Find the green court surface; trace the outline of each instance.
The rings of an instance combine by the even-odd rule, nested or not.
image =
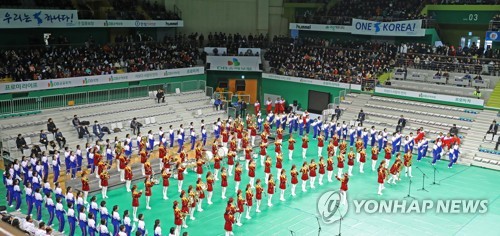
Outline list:
[[[371,171],[371,160],[367,160],[363,174],[358,172],[360,167],[356,164],[349,182],[348,198],[349,210],[342,223],[342,235],[498,235],[500,216],[500,191],[499,172],[481,168],[456,165],[452,169],[447,168],[448,161],[441,161],[437,163],[436,181],[441,185],[430,185],[433,181],[433,169],[429,162],[429,157],[419,162],[414,161],[411,195],[418,200],[430,199],[435,200],[467,200],[471,199],[488,200],[488,211],[484,213],[455,214],[437,213],[431,210],[424,214],[411,213],[407,214],[376,213],[372,214],[356,213],[352,200],[367,200],[371,199],[402,200],[408,193],[409,178],[402,176],[402,180],[395,185],[387,184],[382,196],[377,195],[377,173]],[[322,187],[316,179],[316,189],[308,189],[307,193],[302,193],[300,183],[297,186],[297,195],[294,199],[290,195],[290,185],[286,192],[286,202],[279,202],[279,188],[273,198],[274,207],[267,207],[267,197],[263,195],[261,213],[255,213],[255,201],[251,214],[252,220],[242,219],[243,227],[233,226],[234,235],[293,235],[314,235],[318,235],[317,202],[321,194],[329,190],[338,190],[340,183],[336,180],[329,184],[325,174]],[[189,228],[182,230],[189,232],[189,235],[224,235],[224,223],[223,216],[227,200],[221,200],[220,180],[214,185],[213,205],[206,205],[206,198],[203,203],[204,212],[195,212],[195,221],[187,221]],[[169,200],[163,200],[161,183],[153,188],[151,203],[152,210],[146,210],[144,196],[140,200],[139,212],[144,214],[149,235],[153,235],[153,227],[155,219],[160,219],[164,236],[168,234],[168,230],[173,224],[173,215],[172,204],[173,200],[180,200],[177,191],[177,181],[172,179],[168,194]],[[108,190],[107,206],[110,213],[113,205],[119,205],[121,215],[125,209],[131,210],[131,195],[122,188]],[[284,144],[284,168],[289,172],[292,163],[301,166],[302,161],[299,135],[294,135],[297,142],[293,161],[288,161],[288,150]],[[337,235],[339,231],[339,221],[332,224],[321,224],[321,235]],[[308,161],[313,158],[317,159],[316,141],[311,139],[308,155]],[[184,182],[184,189],[195,182],[197,175],[190,171]],[[235,197],[233,181],[230,176],[226,197]],[[416,191],[422,187],[422,174],[416,166],[429,176],[425,180],[425,188],[429,191]],[[265,174],[258,161],[257,178],[263,178]],[[245,170],[240,188],[244,188],[248,180]],[[269,145],[268,151],[274,158],[274,145]],[[143,182],[138,182],[139,189],[143,189]],[[5,194],[5,189],[2,184],[0,191]],[[80,235],[80,230],[77,226],[76,235]],[[276,177],[276,169],[272,168],[272,172]],[[70,231],[66,223],[66,234]],[[49,219],[44,211],[44,219]],[[112,229],[112,225],[108,222],[108,228]],[[322,150],[326,156],[326,147]],[[102,200],[98,194],[98,203]],[[4,197],[0,203],[4,205]],[[25,206],[21,211],[26,212]],[[334,173],[338,172],[335,166]]]

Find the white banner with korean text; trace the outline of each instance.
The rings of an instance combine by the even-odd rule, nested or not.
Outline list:
[[[0,94],[22,92],[26,92],[38,90],[85,86],[101,84],[146,80],[162,78],[168,78],[192,75],[204,74],[204,67],[193,67],[191,68],[186,68],[152,71],[128,73],[119,74],[101,75],[78,77],[56,79],[27,81],[23,82],[4,83],[0,83]]]

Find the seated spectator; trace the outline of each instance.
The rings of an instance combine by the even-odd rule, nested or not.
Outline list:
[[[44,145],[47,150],[48,142],[47,134],[45,134],[43,130],[40,130],[39,138],[39,142]]]
[[[164,104],[165,100],[165,97],[164,90],[160,89],[159,90],[158,88],[157,93],[156,95],[157,99],[158,102],[159,104],[161,99]]]
[[[47,130],[51,133],[52,133],[53,136],[55,136],[56,128],[57,128],[52,118],[49,118],[47,124]]]
[[[404,115],[401,115],[398,121],[396,129],[396,132],[401,132],[404,128],[406,125],[406,119],[402,116]]]
[[[133,134],[136,135],[136,133],[140,133],[140,127],[142,127],[142,124],[136,120],[138,119],[134,117],[131,122],[130,124],[130,128],[133,130]]]
[[[492,124],[490,124],[490,125],[487,132],[485,133],[488,134],[492,134],[492,138],[491,141],[493,141],[494,136],[497,135],[498,130],[498,126],[496,120],[493,120]],[[486,138],[485,136],[484,140]]]
[[[94,135],[98,137],[99,141],[102,141],[102,137],[105,135],[102,130],[100,125],[97,120],[95,122],[94,120],[93,131]]]
[[[40,157],[42,156],[42,152],[40,146],[36,145],[33,145],[31,149],[31,154],[30,154],[31,156],[35,155],[36,157]]]
[[[78,119],[77,115],[74,115],[74,117],[72,121],[73,126],[78,130],[78,128],[81,124],[80,120]]]
[[[453,127],[450,128],[449,132],[451,136],[458,136],[458,131],[459,133],[458,127],[457,129],[456,124],[453,124]]]
[[[66,140],[61,131],[57,128],[56,130],[56,134],[55,137],[60,149],[63,149],[66,145]]]
[[[24,149],[29,149],[29,148],[24,138],[21,134],[18,134],[17,138],[16,139],[16,146],[21,152],[22,154]]]
[[[90,138],[93,142],[93,137],[90,133],[87,127],[88,126],[80,125],[78,128],[78,135],[79,139],[87,138],[86,139],[88,143]]]

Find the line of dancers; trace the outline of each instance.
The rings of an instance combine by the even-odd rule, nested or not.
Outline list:
[[[178,234],[182,226],[186,227],[187,216],[194,220],[194,210],[203,211],[202,204],[207,190],[207,203],[212,205],[213,186],[220,176],[222,190],[221,198],[225,200],[228,180],[234,173],[235,189],[238,199],[229,199],[232,205],[234,200],[238,206],[225,211],[225,232],[231,234],[232,222],[241,226],[241,217],[244,211],[242,204],[247,206],[246,218],[251,219],[249,213],[252,206],[255,188],[256,212],[260,212],[260,207],[263,193],[268,196],[268,206],[272,207],[272,198],[278,184],[281,202],[285,200],[285,190],[290,187],[292,196],[296,196],[299,172],[301,176],[303,193],[307,191],[307,180],[311,189],[315,188],[316,176],[319,175],[318,184],[322,186],[325,173],[328,182],[332,182],[335,156],[337,161],[337,172],[335,176],[341,183],[341,191],[346,192],[349,177],[353,175],[354,160],[359,163],[360,173],[364,173],[364,164],[366,160],[366,149],[369,144],[372,148],[372,170],[375,170],[380,146],[385,151],[384,158],[378,169],[379,194],[381,194],[386,180],[390,183],[396,183],[404,166],[406,175],[411,176],[412,153],[417,143],[418,161],[425,156],[428,148],[428,142],[423,131],[419,130],[414,138],[412,134],[404,137],[399,133],[394,133],[390,142],[386,130],[376,131],[374,126],[370,131],[360,126],[347,130],[347,126],[333,123],[322,125],[320,120],[312,121],[313,138],[318,140],[318,160],[304,161],[299,171],[294,164],[287,175],[287,171],[282,168],[283,158],[281,149],[286,121],[266,117],[262,130],[258,123],[261,115],[255,117],[247,116],[246,127],[240,119],[214,122],[214,132],[215,140],[212,145],[212,159],[203,155],[206,138],[198,142],[191,137],[191,148],[195,147],[195,162],[188,162],[188,155],[184,150],[184,137],[181,126],[177,133],[177,141],[181,146],[176,154],[173,150],[173,137],[169,142],[160,127],[158,154],[163,183],[163,199],[168,200],[167,194],[170,177],[177,178],[182,208],[177,210],[178,201],[174,201],[174,216]],[[71,187],[67,188],[65,197],[57,182],[60,172],[59,152],[55,150],[52,159],[54,190],[51,189],[48,179],[49,165],[48,156],[44,152],[40,158],[35,157],[23,158],[20,164],[15,162],[7,168],[4,177],[9,205],[16,201],[16,210],[20,209],[21,184],[22,180],[30,215],[33,204],[37,212],[37,220],[41,218],[41,206],[44,201],[50,216],[53,211],[61,226],[63,212],[62,201],[66,200],[68,223],[74,226],[78,222],[83,233],[96,230],[87,222],[96,219],[97,213],[92,214],[91,210],[99,209],[103,231],[108,218],[112,220],[115,234],[122,232],[120,223],[123,222],[124,233],[130,233],[131,225],[119,220],[119,216],[114,218],[108,217],[106,209],[101,212],[99,207],[92,208],[96,200],[87,203],[89,188],[89,176],[95,175],[99,180],[103,199],[107,199],[108,173],[114,158],[111,144],[108,140],[104,152],[99,145],[86,145],[89,175],[82,168],[82,153],[78,145],[75,152],[66,148],[64,152],[68,175],[75,179],[78,172],[82,182],[82,191],[77,191],[75,196]],[[137,230],[144,229],[141,216],[137,217],[137,210],[142,193],[136,186],[131,187],[132,171],[129,163],[132,155],[132,141],[128,134],[124,142],[116,141],[114,156],[118,162],[116,166],[121,180],[132,194],[133,218],[138,223]],[[150,160],[155,141],[151,131],[146,137],[137,136],[137,143],[145,187],[146,209],[150,209],[151,187],[159,182],[154,179]],[[440,136],[434,141],[433,156],[433,164],[443,155],[445,149],[449,149],[450,161],[449,168],[458,158],[459,138],[447,136]],[[252,155],[255,144],[255,137],[260,133],[261,140],[260,149],[260,165],[264,168],[266,192],[260,179],[255,180],[256,161]],[[273,159],[267,154],[269,145],[268,140],[273,125],[276,125],[275,157],[276,179],[272,173]],[[196,185],[190,185],[187,192],[183,188],[184,174],[192,167],[198,176]],[[278,114],[278,118],[286,117],[290,127],[288,132],[293,133],[299,120],[304,121],[304,117]],[[305,124],[309,118],[305,113],[306,122],[302,122],[305,133],[302,137],[302,156],[305,160],[309,141]],[[244,169],[246,170],[250,180],[244,192],[239,188]],[[288,141],[289,159],[292,159],[296,142],[291,135]],[[213,170],[205,174],[205,183],[202,179],[204,166],[213,161]],[[244,168],[236,161],[239,150],[244,153],[245,164]],[[327,149],[327,159],[322,157],[322,147],[331,136]],[[219,153],[230,144],[227,155]],[[343,173],[344,163],[347,155],[347,173]],[[401,161],[400,148],[404,145],[404,157]],[[388,168],[394,153],[396,157],[390,169]],[[351,148],[347,154],[347,137]],[[169,137],[174,132],[170,126]],[[100,205],[105,209],[105,200]],[[76,227],[71,227],[70,236]],[[55,194],[55,204],[51,194]],[[59,230],[65,229],[63,223]],[[85,215],[87,208],[90,214]],[[202,124],[202,134],[205,128]]]

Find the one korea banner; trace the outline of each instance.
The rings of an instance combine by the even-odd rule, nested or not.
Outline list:
[[[392,36],[425,36],[425,29],[422,29],[422,20],[394,21],[396,22],[381,22],[365,20],[357,19],[353,19],[351,29],[351,34],[369,35]]]
[[[5,83],[0,83],[0,94],[20,92],[25,92],[39,90],[74,87],[121,82],[125,82],[146,80],[162,78],[168,78],[192,75],[204,74],[204,67],[193,67],[191,68],[184,68],[152,71],[128,73],[104,75],[55,79],[43,80],[38,80],[21,82]]]
[[[261,71],[259,68],[259,64],[260,57],[254,56],[207,56],[207,63],[210,63],[210,70],[231,71],[240,71],[244,72],[255,71]]]
[[[74,27],[78,21],[78,17],[77,10],[57,10],[35,9],[0,9],[0,17],[1,19],[0,28],[57,28]]]

